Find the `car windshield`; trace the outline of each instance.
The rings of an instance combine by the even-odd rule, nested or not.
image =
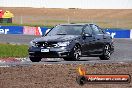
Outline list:
[[[80,35],[82,32],[83,25],[59,25],[55,27],[46,35],[50,36],[55,35]]]

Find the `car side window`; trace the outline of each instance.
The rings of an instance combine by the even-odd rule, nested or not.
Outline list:
[[[91,25],[92,28],[95,34],[103,34],[103,32],[99,27],[95,25]]]
[[[84,30],[84,33],[92,35],[90,34],[92,34],[92,30],[91,27],[87,26],[86,27]]]

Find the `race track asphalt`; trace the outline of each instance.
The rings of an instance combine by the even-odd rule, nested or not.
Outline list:
[[[25,65],[23,64],[27,65],[28,63],[28,65],[35,64],[83,64],[92,63],[90,64],[95,63],[123,63],[128,62],[126,63],[132,62],[132,39],[114,39],[115,52],[111,55],[111,59],[109,60],[101,60],[97,57],[82,57],[80,61],[64,61],[63,59],[59,58],[54,58],[48,59],[50,58],[44,59],[42,59],[42,61],[38,63],[33,63],[28,59],[30,58],[24,59],[24,60],[20,62],[8,63],[0,63],[1,65],[4,64],[8,64],[12,65],[14,64],[19,65],[17,64],[21,65]],[[0,34],[0,43],[4,43],[19,44],[27,44],[27,46],[32,39],[40,37],[40,36],[24,35],[6,35]]]

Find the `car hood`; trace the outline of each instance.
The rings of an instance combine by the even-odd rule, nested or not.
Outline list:
[[[46,36],[39,38],[34,39],[33,42],[37,42],[48,41],[57,41],[55,42],[67,41],[72,40],[80,36],[78,35],[57,35],[53,36]]]

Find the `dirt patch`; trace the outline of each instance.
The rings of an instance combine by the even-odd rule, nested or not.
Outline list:
[[[19,62],[22,60],[18,58],[18,59],[10,57],[6,58],[0,58],[0,63],[5,63],[6,61],[6,63]]]
[[[16,67],[0,68],[0,88],[81,88],[79,87],[86,88],[130,88],[132,87],[132,83],[128,84],[87,84],[83,86],[79,86],[76,82],[76,76],[78,75],[77,68],[80,66],[76,64],[64,64],[66,65],[59,64],[55,65],[47,64],[41,64],[39,65],[33,65],[29,67]],[[86,68],[88,74],[128,74],[132,75],[132,64],[128,64],[124,63],[120,64],[115,64],[115,63],[113,64],[87,64],[81,65],[85,68]]]
[[[104,27],[132,27],[131,25],[132,23],[132,10],[130,9],[97,9],[56,9],[38,8],[5,8],[1,7],[1,9],[6,10],[10,10],[13,14],[14,12],[15,17],[13,18],[13,22],[16,23],[21,24],[19,23],[26,24],[33,24],[50,25],[55,25],[57,24],[70,22],[72,23],[77,22],[81,23],[83,22],[87,23],[88,22],[92,23],[96,23]]]
[[[106,18],[111,19],[127,19],[131,18],[132,19],[131,13],[132,15],[132,10],[130,9],[56,9],[40,8],[5,8],[1,7],[1,9],[5,10],[9,10],[15,14],[15,16],[23,15],[30,16],[42,16],[57,17],[59,18],[63,17],[61,18],[68,16],[73,17],[71,18],[76,18],[80,19],[83,18],[85,19],[90,17],[100,19]]]

